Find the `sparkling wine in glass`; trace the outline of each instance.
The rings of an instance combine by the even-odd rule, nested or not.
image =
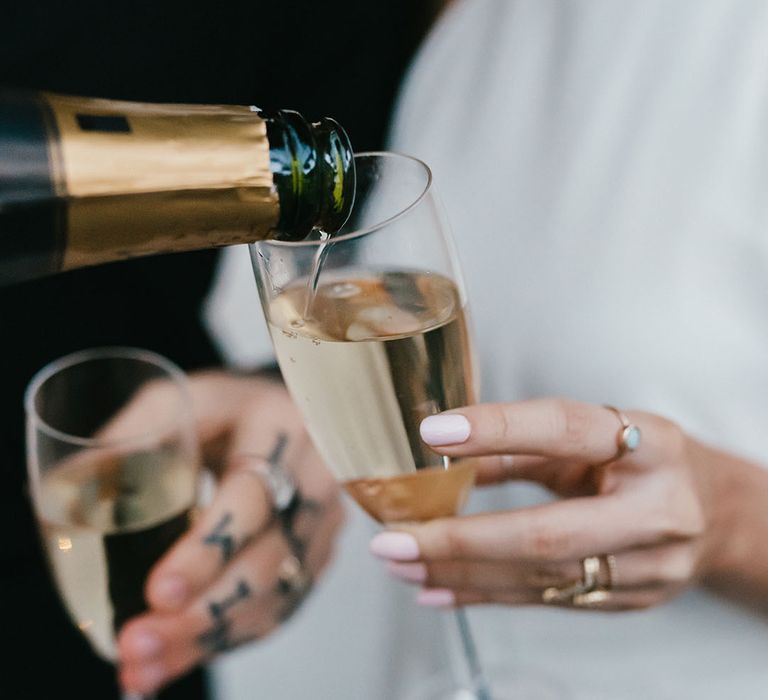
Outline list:
[[[145,611],[144,583],[151,568],[188,527],[197,497],[199,456],[184,373],[167,359],[149,351],[130,348],[105,348],[81,351],[58,360],[40,370],[28,386],[25,403],[27,426],[27,461],[32,499],[41,537],[55,585],[72,621],[87,638],[95,652],[107,661],[116,662],[116,636],[125,621]],[[136,408],[149,389],[155,398],[149,413]]]
[[[420,438],[419,425],[425,417],[475,402],[477,384],[465,288],[444,215],[435,194],[430,169],[418,159],[391,153],[356,154],[357,197],[350,221],[331,239],[319,232],[309,240],[297,243],[273,241],[252,244],[251,253],[260,296],[281,371],[289,391],[301,409],[317,449],[349,494],[374,518],[385,526],[458,514],[474,484],[474,468],[471,460],[447,459],[430,450]],[[472,682],[471,690],[451,697],[492,698],[482,673],[464,610],[458,609],[457,620]]]

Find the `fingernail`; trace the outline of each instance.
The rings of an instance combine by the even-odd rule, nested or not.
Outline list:
[[[410,563],[388,562],[387,567],[388,572],[396,577],[408,582],[417,583],[423,583],[427,577],[427,569],[426,565],[420,562]]]
[[[152,598],[161,605],[171,607],[179,607],[187,600],[189,588],[187,583],[183,577],[175,574],[168,575],[156,581],[152,587]]]
[[[442,414],[425,418],[420,425],[420,434],[423,440],[429,445],[438,446],[457,444],[465,442],[470,437],[471,425],[465,416],[457,414]]]
[[[135,656],[145,659],[149,659],[158,655],[162,649],[162,640],[156,635],[147,631],[139,631],[132,634],[129,642],[130,648]]]
[[[454,605],[456,600],[453,592],[448,589],[424,589],[417,594],[416,601],[418,604],[430,607],[450,607]]]
[[[403,560],[407,561],[414,560],[419,558],[419,548],[416,539],[410,534],[399,532],[385,532],[377,535],[370,541],[370,549],[371,553],[378,557],[386,559]]]

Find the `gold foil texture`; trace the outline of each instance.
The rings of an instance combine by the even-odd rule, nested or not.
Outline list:
[[[66,269],[146,254],[192,250],[264,239],[277,224],[280,206],[273,184],[265,122],[248,107],[151,104],[71,97],[45,94],[58,130],[58,147],[54,149],[54,176],[60,195],[68,201],[67,239],[62,268]],[[116,118],[125,129],[98,128],[103,118]]]

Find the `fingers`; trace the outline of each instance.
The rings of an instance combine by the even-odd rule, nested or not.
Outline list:
[[[289,548],[273,530],[258,547],[244,553],[233,562],[225,574],[181,612],[174,614],[148,613],[127,623],[121,631],[119,642],[119,656],[121,663],[121,682],[127,691],[145,693],[152,692],[212,653],[233,646],[241,630],[232,629],[246,617],[249,630],[254,636],[265,634],[274,623],[274,616],[269,614],[276,588],[276,575],[281,559],[289,555]]]
[[[584,578],[581,562],[546,563],[533,565],[525,563],[474,562],[470,561],[448,562],[439,561],[430,563],[390,563],[387,568],[390,574],[405,582],[422,586],[415,599],[422,605],[432,607],[447,607],[475,604],[536,605],[544,604],[543,592],[551,587],[564,588],[579,584]],[[687,548],[679,545],[631,550],[615,555],[613,568],[608,571],[605,559],[598,575],[599,588],[609,593],[597,606],[603,610],[622,610],[642,608],[657,604],[677,594],[690,582],[692,559]],[[557,602],[547,601],[547,605],[575,606],[570,598]]]
[[[229,475],[222,483],[212,503],[197,520],[191,529],[152,570],[146,585],[146,593],[149,604],[157,610],[170,611],[181,609],[220,574],[222,569],[240,552],[243,547],[268,525],[272,518],[272,505],[264,485],[255,473],[243,469]]]
[[[236,555],[274,521],[274,505],[261,476],[251,468],[263,465],[251,458],[232,461],[242,467],[229,472],[223,481],[212,504],[204,512],[192,528],[152,570],[147,583],[147,600],[153,608],[159,611],[180,610],[199,592],[213,582]],[[334,488],[320,494],[321,499],[304,494],[305,484],[301,483],[298,512],[293,513],[290,531],[285,533],[297,549],[303,549],[303,544],[311,535],[307,525],[338,504],[338,492]],[[295,462],[323,469],[314,451],[309,448],[294,455]]]
[[[438,452],[451,456],[514,454],[537,455],[553,458],[578,460],[584,463],[598,464],[611,459],[617,452],[617,438],[621,424],[613,412],[601,406],[560,399],[541,399],[510,403],[480,404],[426,418],[421,425],[421,438]],[[643,414],[631,414],[642,417],[643,442],[636,455],[641,456],[647,441],[646,428],[655,429],[655,422]]]
[[[398,532],[383,532],[371,540],[371,552],[382,558],[400,561],[464,559],[497,561],[512,560],[543,561],[565,561],[584,558],[598,552],[620,551],[629,547],[654,543],[659,537],[660,524],[652,521],[634,522],[625,527],[617,527],[616,523],[626,522],[627,498],[607,496],[577,498],[516,510],[436,520],[417,526],[398,526]]]
[[[270,632],[297,607],[306,593],[292,591],[280,582],[282,566],[293,557],[291,548],[277,526],[273,526],[257,541],[249,545],[232,560],[221,575],[182,610],[174,613],[151,612],[136,618],[125,625],[119,637],[120,678],[124,688],[130,692],[151,693],[215,653],[232,647],[244,641],[262,637]],[[319,575],[330,559],[335,533],[340,524],[343,512],[340,503],[336,502],[320,515],[312,510],[301,527],[313,532],[306,549],[305,568],[312,579]]]
[[[524,562],[465,561],[407,562],[388,562],[387,571],[398,579],[428,588],[472,591],[478,594],[512,593],[541,599],[542,590],[553,586],[560,587],[580,580],[583,575],[581,561],[528,563]],[[691,561],[686,547],[678,545],[662,547],[631,549],[614,555],[615,571],[612,575],[603,561],[600,574],[600,583],[619,591],[647,588],[675,587],[691,579]]]
[[[476,480],[477,485],[482,486],[502,483],[513,480],[536,482],[563,497],[569,497],[593,495],[599,491],[601,472],[578,460],[558,459],[529,455],[496,455],[476,458],[473,461],[477,469]]]
[[[418,600],[423,606],[448,608],[490,604],[520,606],[543,605],[541,595],[522,595],[514,593],[482,594],[471,591],[445,591],[441,588],[423,592]],[[569,603],[547,603],[548,606],[566,607],[573,610],[612,612],[646,609],[669,599],[673,594],[663,590],[644,589],[640,590],[612,592],[610,596],[598,605],[575,606]]]

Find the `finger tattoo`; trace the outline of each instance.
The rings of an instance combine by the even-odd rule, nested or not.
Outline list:
[[[227,610],[242,600],[251,596],[252,591],[246,581],[241,579],[238,583],[234,592],[229,596],[218,602],[214,601],[208,602],[209,613],[213,621],[211,626],[204,632],[197,637],[198,643],[206,649],[215,652],[220,652],[231,648],[235,644],[231,638],[231,621],[225,617]]]
[[[245,539],[238,545],[235,537],[228,529],[232,522],[233,516],[231,512],[226,512],[221,517],[213,529],[203,540],[204,544],[219,547],[221,551],[223,561],[228,563],[246,541]]]
[[[322,516],[326,507],[320,502],[312,499],[303,499],[297,491],[296,497],[285,511],[280,514],[280,524],[283,535],[292,553],[303,563],[308,544],[309,536],[303,536],[297,532],[297,522],[300,516],[305,515],[309,516],[314,520]]]

